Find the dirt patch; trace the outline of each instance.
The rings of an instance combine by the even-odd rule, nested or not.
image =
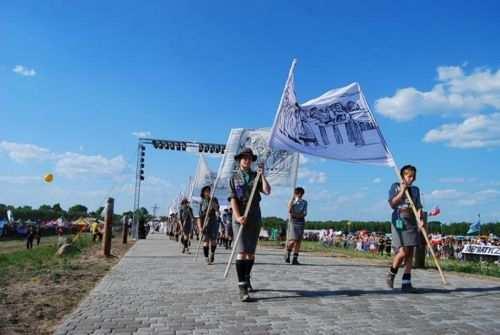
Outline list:
[[[14,274],[1,285],[0,298],[0,334],[12,335],[17,334],[52,334],[57,324],[62,320],[64,316],[70,313],[107,272],[125,253],[133,244],[132,240],[126,245],[121,244],[121,239],[115,238],[112,243],[112,253],[114,257],[106,258],[101,256],[100,244],[96,244],[84,250],[80,255],[71,258],[63,268],[47,269],[43,272],[28,276],[24,273],[18,275]]]

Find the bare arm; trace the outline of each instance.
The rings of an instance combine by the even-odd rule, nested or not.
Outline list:
[[[398,193],[389,201],[391,208],[395,208],[402,202],[404,195],[406,189],[407,191],[407,185],[403,182],[401,182],[400,185],[400,189]]]
[[[266,178],[264,174],[264,168],[262,164],[257,170],[257,172],[261,174],[262,184],[261,192],[267,195],[270,195],[271,191],[271,187]]]

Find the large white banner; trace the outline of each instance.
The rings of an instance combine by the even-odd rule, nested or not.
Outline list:
[[[205,158],[202,154],[199,157],[196,174],[195,175],[191,189],[191,192],[189,196],[190,200],[197,202],[201,202],[200,194],[202,187],[209,186],[213,185],[217,175],[217,173],[211,171]]]
[[[485,255],[492,256],[496,256],[500,257],[500,247],[496,246],[486,246],[478,245],[466,244],[463,249],[461,253],[468,254]]]
[[[299,162],[299,153],[292,153],[282,150],[271,149],[268,144],[270,133],[270,128],[248,129],[240,128],[238,129],[232,129],[229,136],[225,151],[225,157],[222,165],[217,188],[223,188],[228,189],[229,179],[239,167],[233,157],[238,154],[243,148],[251,148],[254,154],[257,155],[257,161],[253,163],[252,169],[256,169],[259,164],[264,163],[264,174],[271,186],[277,186],[290,187],[294,186]]]
[[[347,86],[329,91],[324,94],[301,105],[297,101],[295,92],[294,75],[295,61],[293,62],[272,130],[269,144],[271,148],[298,152],[326,158],[351,162],[394,166],[394,161],[390,153],[358,83],[353,83]]]

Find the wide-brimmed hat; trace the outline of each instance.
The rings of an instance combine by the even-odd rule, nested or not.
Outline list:
[[[252,148],[243,148],[238,154],[234,156],[235,161],[236,160],[240,160],[243,156],[251,156],[253,162],[255,162],[257,160],[257,156],[252,153],[254,152],[250,149]]]
[[[204,186],[203,186],[200,192],[200,197],[203,198],[204,196],[205,189],[206,191],[207,189],[211,190],[211,185],[206,185]]]

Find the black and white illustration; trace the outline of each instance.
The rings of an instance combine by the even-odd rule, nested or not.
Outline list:
[[[335,102],[328,104],[305,104],[301,106],[296,102],[289,104],[290,100],[285,98],[279,121],[279,129],[280,133],[298,144],[309,146],[327,147],[333,144],[342,145],[345,143],[350,143],[356,146],[370,145],[364,134],[368,131],[376,130],[376,125],[370,114],[368,109],[360,106],[360,92],[342,96]]]
[[[284,150],[273,150],[269,147],[268,143],[270,135],[270,128],[263,128],[259,129],[232,129],[226,148],[226,158],[222,170],[222,177],[228,177],[238,168],[237,164],[234,160],[234,156],[244,148],[251,148],[258,158],[252,169],[256,169],[258,164],[264,164],[265,168],[264,172],[270,184],[274,186],[291,186],[295,175],[295,171],[298,167],[298,153],[291,153]]]
[[[303,104],[298,103],[295,93],[293,72],[291,72],[283,96],[269,143],[272,148],[297,151],[308,154],[347,161],[380,164],[393,164],[392,157],[388,151],[372,114],[360,88],[359,84],[353,83],[347,86],[329,91],[322,95]]]

